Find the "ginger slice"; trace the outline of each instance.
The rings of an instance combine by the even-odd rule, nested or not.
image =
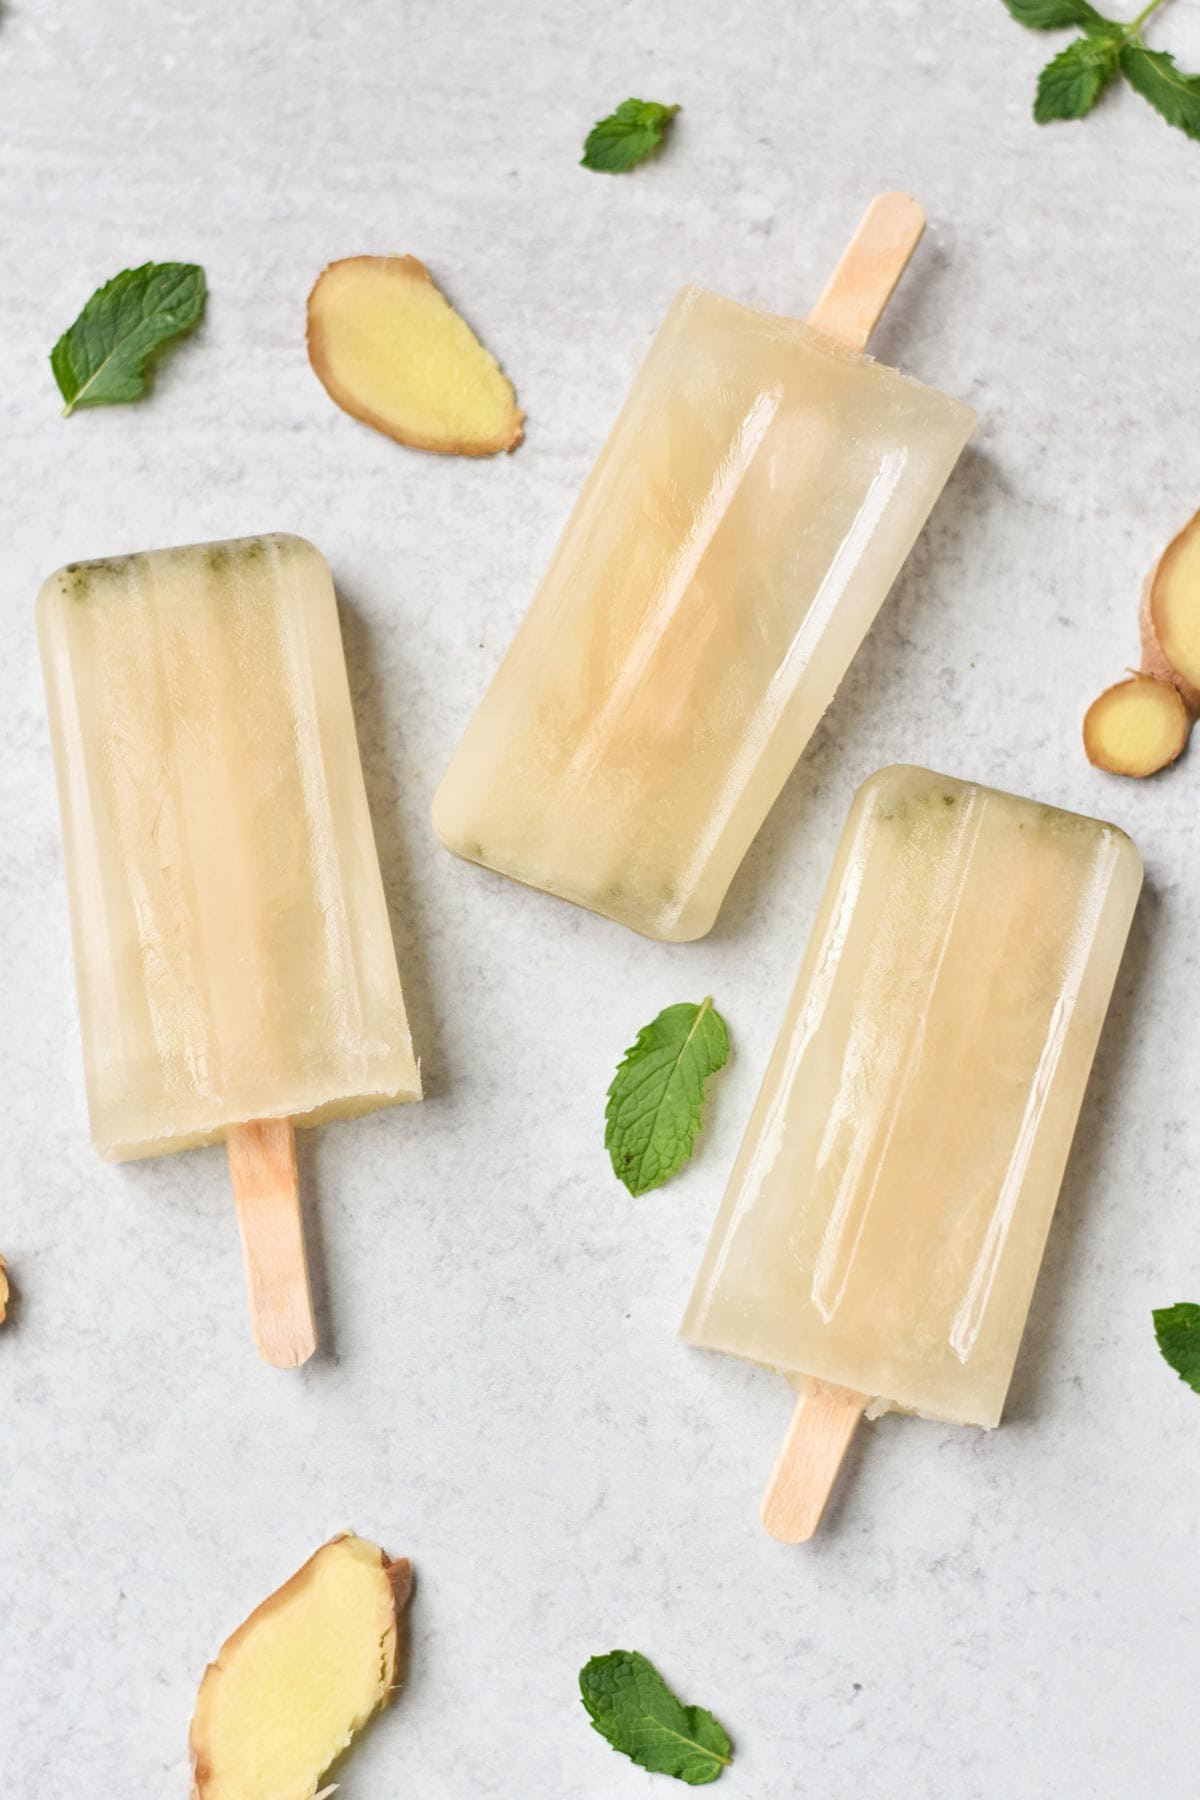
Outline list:
[[[7,1265],[4,1257],[0,1255],[0,1323],[3,1323],[7,1315],[7,1309],[10,1293],[10,1289],[7,1274]]]
[[[1167,547],[1149,579],[1143,611],[1143,640],[1148,671],[1173,681],[1183,689],[1185,699],[1193,711],[1200,710],[1200,513],[1196,514]]]
[[[1086,754],[1093,764],[1112,773],[1138,777],[1148,776],[1175,761],[1187,744],[1191,723],[1183,698],[1171,682],[1145,673],[1134,675],[1104,691],[1092,704],[1084,718],[1083,735]]]
[[[423,263],[411,256],[359,256],[331,263],[319,277],[308,299],[308,352],[313,369],[335,402],[350,414],[399,442],[434,453],[485,456],[512,449],[521,441],[523,416],[511,385],[496,360],[440,292]]]
[[[222,1647],[202,1678],[190,1731],[193,1777],[192,1800],[314,1800],[323,1775],[374,1712],[386,1704],[397,1679],[399,1641],[397,1618],[411,1593],[411,1566],[406,1560],[391,1562],[376,1545],[346,1533],[328,1542],[289,1580],[256,1609]]]

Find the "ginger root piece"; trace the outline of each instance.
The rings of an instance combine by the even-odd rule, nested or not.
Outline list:
[[[512,386],[496,361],[438,289],[422,262],[411,256],[385,257],[359,256],[331,263],[320,275],[308,299],[308,353],[314,371],[336,403],[357,418],[401,443],[436,453],[483,457],[514,448],[522,439],[522,416]]]
[[[321,1777],[375,1711],[386,1705],[397,1678],[399,1643],[397,1618],[411,1594],[411,1566],[406,1560],[392,1561],[377,1547],[352,1534],[342,1534],[323,1546],[293,1577],[262,1603],[226,1642],[202,1678],[190,1731],[193,1777],[192,1800],[315,1800]]]
[[[1200,712],[1200,513],[1196,514],[1169,544],[1148,580],[1143,607],[1143,642],[1145,669],[1179,686],[1192,713]]]
[[[1200,516],[1198,512],[1167,546],[1143,586],[1140,608],[1141,670],[1102,693],[1085,715],[1083,734],[1086,753],[1093,764],[1114,773],[1146,777],[1175,761],[1185,747],[1194,721],[1200,717]]]
[[[1176,760],[1186,746],[1191,727],[1188,709],[1177,688],[1169,681],[1145,673],[1136,674],[1104,691],[1090,706],[1084,720],[1083,736],[1086,753],[1091,763],[1112,773],[1138,777],[1148,776]]]

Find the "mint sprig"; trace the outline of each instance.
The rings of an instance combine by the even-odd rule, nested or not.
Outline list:
[[[605,1141],[616,1175],[636,1197],[668,1181],[690,1156],[700,1125],[706,1079],[725,1064],[730,1049],[727,1027],[708,996],[700,1004],[682,1003],[667,1008],[639,1032],[636,1041],[625,1053],[608,1090]]]
[[[667,1774],[693,1786],[711,1784],[732,1761],[732,1742],[712,1713],[701,1707],[682,1705],[646,1658],[638,1652],[617,1650],[592,1658],[579,1674],[581,1696],[594,1728],[617,1750],[648,1771]]]
[[[1157,1343],[1164,1358],[1186,1384],[1200,1394],[1200,1304],[1181,1302],[1169,1307],[1155,1310],[1152,1315]]]
[[[585,141],[581,165],[594,171],[617,173],[626,172],[647,159],[659,147],[674,117],[680,110],[679,106],[631,98],[621,103],[613,113],[593,126]]]
[[[1049,62],[1039,77],[1033,112],[1037,123],[1086,118],[1118,73],[1170,123],[1192,138],[1200,140],[1200,76],[1179,70],[1170,52],[1150,50],[1143,41],[1143,27],[1164,1],[1152,0],[1130,21],[1109,20],[1084,0],[1002,0],[1012,17],[1028,28],[1041,31],[1078,27],[1083,33]]]
[[[148,264],[121,272],[93,294],[73,324],[60,338],[50,354],[51,367],[63,398],[65,416],[78,407],[127,402],[139,398],[146,390],[148,361],[171,340],[194,327],[202,315],[207,297],[204,270],[197,265],[181,263]]]

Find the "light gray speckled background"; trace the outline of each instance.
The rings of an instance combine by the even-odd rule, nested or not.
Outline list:
[[[186,1723],[202,1663],[247,1610],[331,1531],[350,1523],[417,1562],[411,1686],[344,1771],[346,1800],[611,1800],[666,1791],[591,1735],[573,1695],[578,1664],[616,1643],[645,1648],[687,1696],[715,1706],[738,1739],[730,1799],[1191,1800],[1200,1788],[1196,1685],[1200,1404],[1161,1364],[1149,1330],[1150,1306],[1200,1294],[1197,757],[1141,789],[1092,772],[1077,746],[1082,706],[1133,655],[1136,588],[1154,551],[1199,502],[1196,201],[1200,151],[1123,93],[1085,126],[1036,131],[1027,111],[1043,45],[987,0],[672,0],[452,5],[4,0],[0,36],[5,604],[0,619],[4,1157],[0,1233],[21,1297],[0,1342],[0,1769],[13,1800],[184,1800]],[[779,1379],[674,1346],[673,1330],[780,1015],[849,795],[874,766],[915,759],[1119,819],[1143,848],[1150,873],[1002,1429],[989,1437],[898,1418],[867,1429],[820,1541],[790,1554],[760,1534],[755,1503],[791,1402]],[[687,278],[780,311],[812,299],[871,191],[896,184],[923,197],[932,229],[875,348],[977,406],[983,425],[827,720],[747,861],[714,936],[696,947],[659,947],[445,857],[426,824],[431,789],[518,617],[670,294]],[[248,1343],[236,1234],[219,1153],[108,1169],[88,1149],[55,800],[31,621],[38,580],[64,559],[268,529],[300,530],[325,549],[337,577],[368,782],[428,1103],[324,1131],[303,1145],[325,1350],[298,1376],[262,1367]],[[505,361],[528,412],[528,441],[513,458],[476,465],[409,454],[337,413],[306,368],[302,300],[325,260],[370,249],[422,255]],[[695,1165],[672,1187],[634,1203],[612,1180],[599,1141],[603,1091],[620,1048],[660,1004],[713,991],[737,1042]],[[59,420],[45,352],[101,278],[147,257],[202,259],[213,293],[204,329],[163,368],[151,403]],[[576,168],[585,127],[630,91],[684,103],[670,155],[626,181]],[[1179,0],[1157,36],[1200,64],[1200,6]]]

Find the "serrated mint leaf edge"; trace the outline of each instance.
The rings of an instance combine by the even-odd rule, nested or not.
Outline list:
[[[593,1729],[614,1749],[648,1772],[665,1774],[693,1786],[711,1784],[733,1761],[733,1745],[728,1733],[708,1708],[682,1703],[652,1663],[640,1652],[615,1650],[591,1658],[581,1670],[578,1678],[582,1701]],[[653,1753],[650,1743],[639,1748],[636,1741],[639,1730],[651,1737],[668,1738],[678,1745],[681,1765],[678,1770],[657,1768],[643,1758]],[[599,1670],[611,1671],[617,1665],[628,1681],[618,1692],[632,1696],[632,1709],[616,1703],[612,1689],[597,1700],[587,1684]],[[642,1695],[642,1682],[648,1683],[683,1721],[685,1730],[666,1724],[647,1709]],[[698,1733],[711,1727],[716,1741],[712,1744],[705,1743]]]
[[[119,272],[93,292],[71,325],[62,333],[50,352],[51,368],[64,401],[64,417],[80,406],[126,403],[142,396],[146,389],[149,359],[200,322],[207,300],[207,281],[202,266],[192,263],[148,263]],[[133,292],[138,284],[147,291],[155,281],[169,275],[177,278],[177,288],[156,297],[152,313],[143,316],[120,336],[114,336],[110,348],[93,364],[89,334],[95,331],[111,333],[117,322],[105,319],[106,308],[119,308],[125,291]],[[125,393],[90,395],[121,356],[131,357],[131,365],[120,378]],[[146,343],[131,350],[130,346],[140,333],[146,333]],[[163,317],[175,309],[181,309],[178,318]]]
[[[680,1002],[663,1009],[638,1034],[621,1059],[607,1092],[605,1143],[614,1172],[635,1198],[655,1190],[676,1174],[690,1158],[702,1125],[706,1083],[727,1062],[730,1049],[728,1027],[709,995],[700,1003]],[[624,1119],[621,1112],[638,1090],[630,1073],[651,1062],[665,1047],[655,1041],[655,1033],[665,1033],[668,1016],[690,1010],[695,1014],[666,1071],[662,1092],[653,1110],[654,1116],[639,1154],[636,1171],[631,1166],[632,1152],[623,1168],[617,1160],[623,1146],[618,1140],[635,1131],[642,1118]],[[672,1121],[659,1125],[673,1086],[681,1080],[682,1062],[708,1020],[716,1035],[711,1043],[706,1029],[699,1040],[707,1046],[706,1067],[696,1071],[694,1102],[688,1095],[682,1096],[687,1112],[681,1129],[671,1130]],[[663,1155],[662,1135],[674,1137],[669,1157]],[[649,1070],[642,1083],[661,1074],[662,1064]],[[652,1150],[657,1152],[650,1180],[645,1178]]]
[[[1152,1314],[1156,1341],[1163,1358],[1181,1381],[1195,1392],[1200,1393],[1200,1305],[1190,1302],[1177,1302],[1171,1306],[1154,1310]],[[1185,1348],[1191,1354],[1183,1355],[1174,1340],[1179,1332],[1185,1333]],[[1189,1340],[1194,1333],[1194,1344]]]

